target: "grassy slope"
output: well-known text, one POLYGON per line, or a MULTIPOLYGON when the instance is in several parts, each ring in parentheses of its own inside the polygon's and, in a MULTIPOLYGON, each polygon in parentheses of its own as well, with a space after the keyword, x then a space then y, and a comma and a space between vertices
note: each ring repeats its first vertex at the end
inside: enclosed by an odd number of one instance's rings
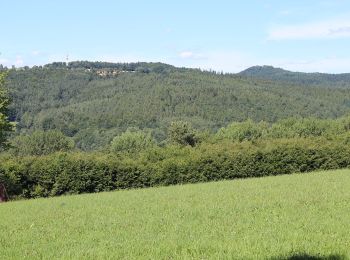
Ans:
POLYGON ((14 202, 0 205, 0 253, 2 259, 13 258, 84 258, 95 259, 99 258, 146 259, 259 259, 287 257, 297 254, 320 255, 326 256, 335 255, 350 256, 350 170, 345 170, 230 181, 202 184, 178 186, 63 197, 14 202))

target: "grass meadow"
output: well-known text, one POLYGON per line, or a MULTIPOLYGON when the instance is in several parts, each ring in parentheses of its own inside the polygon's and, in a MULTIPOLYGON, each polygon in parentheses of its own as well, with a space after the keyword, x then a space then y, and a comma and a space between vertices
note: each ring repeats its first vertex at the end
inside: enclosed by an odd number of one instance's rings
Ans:
POLYGON ((348 259, 350 255, 350 169, 333 171, 298 174, 207 183, 101 193, 19 201, 0 204, 0 259, 7 259, 242 259, 348 259))

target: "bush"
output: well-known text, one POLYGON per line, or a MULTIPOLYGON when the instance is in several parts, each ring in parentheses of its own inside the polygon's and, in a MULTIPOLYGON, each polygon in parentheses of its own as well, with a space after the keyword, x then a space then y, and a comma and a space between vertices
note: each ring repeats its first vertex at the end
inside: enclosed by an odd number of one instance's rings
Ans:
POLYGON ((74 145, 74 141, 64 135, 60 131, 54 130, 50 130, 48 131, 36 131, 29 135, 21 135, 14 138, 11 143, 11 148, 10 153, 11 153, 17 156, 30 156, 47 155, 55 152, 62 151, 68 151, 73 149, 74 145))
POLYGON ((234 143, 227 141, 211 144, 201 144, 194 148, 187 146, 152 147, 142 152, 136 157, 131 157, 127 154, 79 153, 81 152, 67 153, 61 152, 43 156, 16 158, 5 158, 0 165, 0 180, 5 184, 10 196, 26 198, 45 197, 66 194, 75 194, 114 190, 186 183, 190 183, 240 178, 257 177, 282 174, 349 167, 350 163, 350 146, 344 145, 344 141, 329 140, 322 138, 297 138, 293 139, 283 139, 268 141, 262 140, 253 142, 234 143))
POLYGON ((190 123, 183 121, 175 121, 170 124, 170 125, 168 129, 168 139, 170 144, 176 144, 184 146, 189 145, 193 147, 194 146, 195 146, 198 141, 195 130, 192 127, 190 123))
POLYGON ((155 146, 155 142, 151 136, 151 135, 143 132, 139 130, 135 131, 133 131, 127 130, 127 131, 120 135, 115 137, 112 141, 111 144, 111 151, 114 152, 123 152, 132 153, 139 152, 145 149, 150 147, 155 146))
POLYGON ((238 142, 255 140, 262 137, 265 132, 266 132, 268 127, 266 123, 262 122, 258 124, 254 123, 251 119, 243 122, 235 122, 231 124, 224 128, 221 128, 216 135, 218 139, 227 139, 233 141, 240 141, 238 142))

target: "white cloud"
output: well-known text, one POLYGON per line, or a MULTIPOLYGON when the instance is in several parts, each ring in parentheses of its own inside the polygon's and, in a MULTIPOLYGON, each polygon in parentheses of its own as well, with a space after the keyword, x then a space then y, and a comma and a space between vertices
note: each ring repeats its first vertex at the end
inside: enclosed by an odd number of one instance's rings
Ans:
POLYGON ((15 65, 17 67, 21 67, 25 65, 25 63, 22 57, 22 56, 17 55, 17 56, 11 59, 9 58, 1 58, 0 60, 0 64, 4 65, 5 66, 10 66, 15 65))
POLYGON ((224 51, 210 51, 201 53, 201 59, 193 59, 189 58, 185 59, 180 57, 167 58, 165 62, 176 66, 183 67, 199 68, 207 70, 224 71, 224 72, 235 73, 239 72, 249 67, 257 65, 270 65, 292 71, 311 72, 336 73, 350 73, 350 57, 321 57, 318 59, 301 59, 297 57, 289 59, 269 58, 258 57, 248 53, 228 50, 224 51))
POLYGON ((278 12, 278 14, 283 16, 287 16, 292 14, 292 11, 290 10, 282 10, 278 12))
POLYGON ((38 56, 41 52, 37 50, 35 50, 31 52, 32 56, 38 56))
POLYGON ((119 63, 117 62, 126 63, 134 62, 153 61, 161 61, 159 60, 153 60, 148 57, 143 56, 139 55, 131 54, 115 55, 111 54, 103 54, 105 55, 96 56, 98 57, 92 60, 98 61, 111 62, 119 63))
POLYGON ((330 7, 339 6, 345 3, 346 3, 347 0, 324 0, 320 2, 320 5, 325 7, 328 8, 330 7))
POLYGON ((202 53, 197 53, 190 51, 183 51, 179 53, 179 57, 183 59, 201 59, 205 58, 205 55, 201 54, 202 53))
MULTIPOLYGON (((239 72, 251 66, 258 65, 271 65, 275 67, 280 67, 292 71, 313 72, 336 73, 350 73, 350 56, 334 56, 311 59, 299 57, 291 58, 264 57, 245 52, 229 50, 187 51, 179 52, 175 49, 172 56, 165 55, 159 56, 148 55, 150 56, 139 55, 135 53, 113 54, 107 54, 90 57, 84 57, 73 55, 69 55, 69 60, 85 60, 96 61, 119 62, 136 62, 140 61, 151 62, 162 62, 174 65, 180 67, 184 67, 199 68, 207 70, 223 71, 233 73, 239 72)), ((63 54, 40 55, 35 57, 29 55, 25 56, 19 55, 11 57, 3 56, 0 60, 0 64, 10 67, 14 65, 17 67, 37 65, 49 63, 55 61, 65 61, 67 55, 63 54)))
POLYGON ((24 62, 24 61, 21 56, 17 56, 15 61, 15 65, 18 66, 23 66, 24 62))
POLYGON ((0 64, 7 65, 8 63, 8 59, 3 59, 5 58, 1 59, 0 60, 0 64))
POLYGON ((324 57, 326 58, 322 58, 314 60, 305 60, 283 61, 276 61, 271 63, 278 67, 282 67, 282 68, 293 71, 311 72, 334 73, 350 73, 350 58, 328 57, 324 57))
POLYGON ((190 51, 184 51, 180 53, 179 52, 179 56, 182 58, 193 58, 194 57, 194 53, 190 51))
POLYGON ((228 72, 238 72, 250 66, 255 65, 254 60, 250 55, 243 53, 227 50, 229 51, 210 51, 206 52, 196 53, 190 51, 186 51, 179 53, 177 57, 171 57, 167 58, 165 62, 172 64, 176 66, 183 67, 199 68, 207 70, 212 70, 228 72))
POLYGON ((277 26, 269 30, 268 35, 268 40, 284 40, 307 39, 326 39, 339 38, 350 37, 350 19, 349 18, 345 19, 338 19, 318 22, 302 24, 298 25, 289 25, 277 26))

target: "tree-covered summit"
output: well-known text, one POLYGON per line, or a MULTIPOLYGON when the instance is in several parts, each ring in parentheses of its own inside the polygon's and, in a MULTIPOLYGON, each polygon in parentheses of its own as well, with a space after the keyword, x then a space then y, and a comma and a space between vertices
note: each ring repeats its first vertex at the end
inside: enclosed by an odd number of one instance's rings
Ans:
POLYGON ((73 61, 71 62, 55 62, 44 65, 43 68, 49 68, 53 69, 57 68, 60 69, 64 68, 69 69, 114 69, 122 71, 135 72, 135 71, 148 72, 161 72, 173 70, 176 68, 174 66, 158 62, 140 62, 122 63, 102 62, 94 61, 96 62, 90 61, 73 61))
POLYGON ((262 80, 267 80, 284 82, 292 84, 296 84, 308 86, 311 85, 315 85, 329 87, 341 87, 350 88, 350 73, 336 74, 316 73, 294 72, 271 66, 263 65, 265 66, 254 66, 247 69, 238 74, 245 77, 252 78, 262 80))

